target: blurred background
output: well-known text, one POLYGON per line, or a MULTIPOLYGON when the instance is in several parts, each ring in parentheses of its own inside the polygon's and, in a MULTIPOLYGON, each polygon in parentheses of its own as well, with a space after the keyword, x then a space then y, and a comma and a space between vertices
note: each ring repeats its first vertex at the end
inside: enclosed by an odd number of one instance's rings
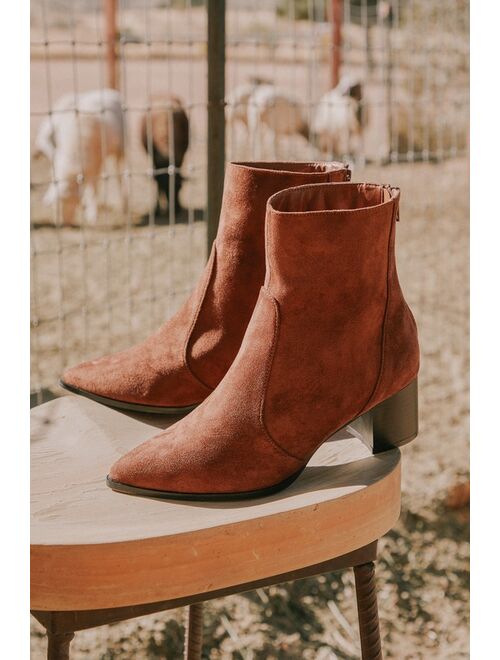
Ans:
MULTIPOLYGON (((387 658, 468 658, 468 216, 469 3, 462 0, 210 0, 31 0, 31 406, 62 394, 56 383, 65 367, 142 340, 174 312, 188 294, 202 268, 215 230, 225 160, 292 160, 341 159, 351 164, 353 179, 400 185, 402 193, 397 247, 400 279, 419 326, 422 354, 420 382, 421 432, 418 441, 404 449, 403 510, 399 525, 381 541, 379 568, 380 611, 387 658)), ((208 603, 206 622, 207 657, 213 658, 359 658, 352 576, 346 571, 208 603)), ((72 648, 75 658, 178 658, 182 655, 183 618, 177 610, 77 634, 72 648)), ((32 622, 32 658, 44 658, 42 630, 32 622)))

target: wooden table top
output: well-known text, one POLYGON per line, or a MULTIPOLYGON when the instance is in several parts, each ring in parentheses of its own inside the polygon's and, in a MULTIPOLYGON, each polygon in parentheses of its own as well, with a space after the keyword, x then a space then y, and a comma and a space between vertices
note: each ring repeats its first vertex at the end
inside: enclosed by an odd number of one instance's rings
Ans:
POLYGON ((279 574, 346 554, 384 535, 398 519, 400 503, 400 452, 396 450, 373 456, 363 443, 346 430, 340 432, 318 450, 299 479, 289 488, 268 498, 234 503, 171 502, 124 495, 112 491, 104 484, 108 468, 119 456, 175 421, 165 417, 126 414, 103 406, 83 397, 66 396, 32 409, 32 467, 31 550, 32 610, 67 610, 109 608, 179 598, 279 574))

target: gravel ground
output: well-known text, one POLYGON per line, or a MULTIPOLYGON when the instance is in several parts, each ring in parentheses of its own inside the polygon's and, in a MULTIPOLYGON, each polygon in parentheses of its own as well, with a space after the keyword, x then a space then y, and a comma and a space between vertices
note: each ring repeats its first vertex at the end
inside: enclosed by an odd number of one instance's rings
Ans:
MULTIPOLYGON (((422 365, 420 377, 421 431, 418 440, 403 450, 403 511, 397 526, 381 540, 378 567, 379 603, 385 656, 399 660, 468 658, 468 600, 469 578, 468 508, 452 508, 445 503, 450 487, 468 479, 468 162, 460 159, 439 164, 394 165, 354 171, 353 179, 389 182, 402 188, 401 221, 398 227, 399 272, 405 292, 418 321, 422 351, 422 365)), ((75 243, 73 263, 70 249, 65 250, 66 296, 78 311, 82 301, 94 300, 95 320, 88 305, 86 352, 104 351, 111 340, 116 347, 141 336, 161 320, 166 310, 176 308, 203 262, 204 228, 201 222, 169 227, 134 227, 129 229, 136 237, 132 262, 124 249, 126 241, 117 242, 116 252, 108 252, 109 291, 102 288, 103 246, 109 235, 119 235, 123 228, 93 230, 95 243, 90 252, 90 278, 85 299, 76 265, 81 262, 80 231, 68 229, 58 233, 65 246, 75 243), (121 298, 123 286, 132 292, 133 310, 117 304, 104 319, 100 302, 121 298), (144 279, 153 284, 155 300, 144 303, 141 296, 144 279), (122 281, 125 264, 133 266, 128 284, 122 281), (102 329, 119 328, 112 337, 102 329), (150 258, 152 231, 154 235, 152 264, 150 258), (194 256, 184 264, 181 254, 194 256), (175 297, 170 293, 175 285, 180 293, 175 297)), ((205 658, 253 658, 354 659, 360 657, 352 576, 349 570, 210 602, 205 608, 205 658)), ((73 643, 73 658, 117 659, 178 658, 182 656, 183 612, 171 611, 77 634, 73 643)), ((83 349, 81 317, 76 313, 63 321, 66 350, 63 359, 57 350, 62 320, 55 321, 51 332, 34 333, 46 356, 34 371, 34 380, 46 385, 64 362, 70 363, 83 349)), ((52 303, 57 318, 57 301, 52 283, 58 272, 53 255, 37 263, 37 309, 49 315, 52 303)), ((32 659, 44 658, 45 641, 41 627, 32 619, 32 659)), ((53 246, 54 228, 42 227, 34 232, 39 250, 53 246)))

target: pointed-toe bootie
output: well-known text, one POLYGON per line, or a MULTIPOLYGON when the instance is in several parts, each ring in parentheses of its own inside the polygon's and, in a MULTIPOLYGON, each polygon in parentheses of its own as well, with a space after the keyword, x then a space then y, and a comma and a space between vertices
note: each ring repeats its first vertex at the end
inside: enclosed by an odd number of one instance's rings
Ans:
POLYGON ((127 350, 83 363, 66 371, 60 382, 65 388, 111 406, 144 412, 180 414, 187 412, 203 401, 217 386, 228 370, 238 351, 264 280, 265 271, 264 229, 267 199, 273 194, 288 187, 309 183, 350 180, 350 173, 346 165, 334 163, 231 163, 227 166, 221 215, 218 232, 206 267, 191 296, 175 315, 145 341, 127 350))
POLYGON ((340 428, 359 420, 371 426, 374 452, 403 444, 417 436, 417 378, 419 354, 416 324, 399 285, 395 260, 395 236, 399 189, 381 185, 340 183, 302 186, 276 193, 268 202, 266 226, 266 279, 237 357, 218 387, 195 411, 160 434, 133 449, 112 466, 107 482, 114 490, 141 495, 179 499, 237 499, 267 495, 288 485, 298 476, 318 447, 340 428))

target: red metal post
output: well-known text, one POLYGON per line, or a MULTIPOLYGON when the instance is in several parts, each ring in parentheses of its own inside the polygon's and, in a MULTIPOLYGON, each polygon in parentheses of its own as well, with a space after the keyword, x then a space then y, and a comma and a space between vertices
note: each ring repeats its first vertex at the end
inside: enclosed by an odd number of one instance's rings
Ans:
POLYGON ((118 65, 116 48, 117 42, 117 0, 104 0, 105 27, 106 39, 106 53, 107 75, 107 83, 109 88, 118 89, 119 87, 118 65))
POLYGON ((332 39, 332 65, 331 80, 332 88, 336 87, 340 79, 340 74, 342 55, 342 32, 343 10, 343 0, 331 0, 332 39))

